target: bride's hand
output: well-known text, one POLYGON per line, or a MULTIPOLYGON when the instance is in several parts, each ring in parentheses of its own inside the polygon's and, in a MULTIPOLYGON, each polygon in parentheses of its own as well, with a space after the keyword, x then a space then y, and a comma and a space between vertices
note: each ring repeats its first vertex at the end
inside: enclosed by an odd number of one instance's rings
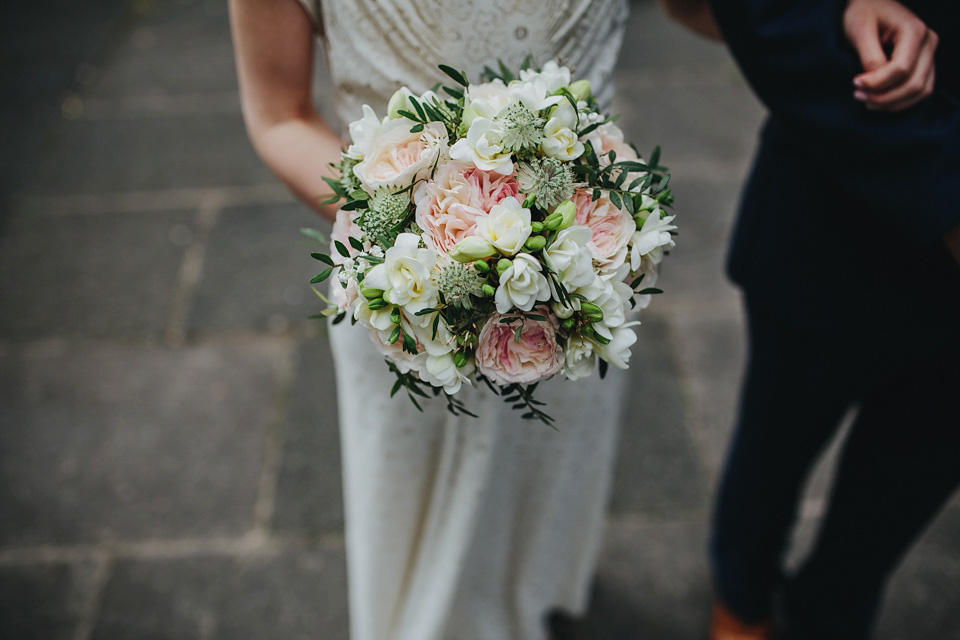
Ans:
POLYGON ((865 103, 868 108, 887 111, 899 111, 910 107, 929 96, 933 92, 935 75, 934 53, 938 43, 938 36, 910 11, 894 0, 849 0, 844 17, 844 26, 847 37, 856 49, 865 70, 854 78, 855 98, 865 103), (892 49, 889 58, 884 48, 892 49))

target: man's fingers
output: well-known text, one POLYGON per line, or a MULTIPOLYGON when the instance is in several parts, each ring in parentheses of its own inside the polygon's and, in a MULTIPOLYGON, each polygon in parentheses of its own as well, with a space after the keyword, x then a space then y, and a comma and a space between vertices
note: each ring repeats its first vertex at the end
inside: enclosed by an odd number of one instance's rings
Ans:
POLYGON ((900 84, 887 91, 876 93, 870 93, 863 91, 858 91, 856 97, 864 101, 869 106, 891 111, 902 110, 927 97, 932 93, 935 67, 934 60, 934 54, 935 48, 933 43, 927 43, 921 51, 917 59, 916 65, 910 77, 900 84))
POLYGON ((845 17, 845 28, 848 38, 853 45, 860 59, 864 69, 869 72, 878 69, 888 61, 880 40, 879 27, 874 14, 868 15, 849 15, 845 17))
POLYGON ((894 49, 890 60, 878 68, 859 75, 855 78, 855 85, 859 88, 871 93, 883 92, 893 88, 907 81, 913 73, 916 66, 923 47, 929 42, 931 36, 936 37, 920 20, 912 19, 900 23, 893 34, 894 49))

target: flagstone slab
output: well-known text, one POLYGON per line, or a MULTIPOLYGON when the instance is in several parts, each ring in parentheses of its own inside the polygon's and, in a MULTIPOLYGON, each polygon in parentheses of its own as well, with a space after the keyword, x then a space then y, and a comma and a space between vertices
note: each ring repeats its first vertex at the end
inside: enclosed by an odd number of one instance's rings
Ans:
POLYGON ((68 345, 52 343, 0 356, 0 407, 0 514, 0 546, 25 546, 242 534, 252 527, 266 435, 273 408, 277 369, 286 347, 274 340, 171 349, 119 344, 68 345))
POLYGON ((325 332, 317 337, 305 340, 299 347, 299 361, 290 393, 284 432, 283 452, 280 467, 272 526, 275 531, 313 534, 343 530, 343 505, 337 400, 332 357, 325 332))
POLYGON ((96 120, 82 119, 64 124, 57 133, 56 140, 42 156, 35 171, 30 173, 25 189, 29 195, 93 194, 233 185, 272 183, 274 178, 256 155, 248 140, 240 112, 223 114, 174 115, 96 120))
POLYGON ((160 332, 167 323, 169 309, 185 247, 194 230, 194 215, 181 210, 138 215, 114 214, 71 216, 19 216, 10 220, 0 240, 0 337, 16 339, 61 336, 87 336, 147 334, 160 332))
POLYGON ((683 386, 669 328, 662 317, 650 310, 641 317, 642 324, 636 330, 638 337, 631 356, 630 379, 621 426, 611 508, 614 514, 637 513, 660 517, 702 510, 706 504, 706 482, 697 450, 686 429, 687 409, 683 386))
POLYGON ((76 627, 84 613, 90 590, 95 588, 94 582, 97 566, 95 561, 89 560, 75 563, 29 563, 0 565, 0 638, 12 640, 74 640, 76 627))
POLYGON ((124 560, 117 563, 104 593, 101 612, 91 640, 265 640, 347 640, 346 581, 343 549, 315 550, 308 549, 254 554, 245 557, 207 556, 162 560, 124 560))
MULTIPOLYGON (((329 247, 309 240, 299 232, 302 227, 320 228, 328 237, 330 225, 299 203, 234 207, 223 211, 211 236, 207 250, 203 276, 198 287, 187 327, 193 331, 205 332, 242 327, 259 329, 285 330, 288 326, 319 323, 306 318, 323 310, 326 306, 312 291, 308 280, 326 266, 309 256, 312 251, 329 252, 329 247)), ((317 287, 325 293, 329 283, 322 283, 317 287)))

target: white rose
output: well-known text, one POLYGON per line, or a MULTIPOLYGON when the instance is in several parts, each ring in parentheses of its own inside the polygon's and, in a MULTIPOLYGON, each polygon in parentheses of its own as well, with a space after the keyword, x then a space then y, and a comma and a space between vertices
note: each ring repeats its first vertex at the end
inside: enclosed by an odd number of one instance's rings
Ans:
POLYGON ((431 277, 437 262, 437 253, 431 249, 419 249, 420 236, 410 233, 402 233, 398 237, 394 245, 386 251, 384 262, 375 266, 367 273, 363 285, 368 288, 380 289, 384 291, 383 297, 387 302, 405 307, 411 313, 434 306, 437 294, 437 288, 431 277))
POLYGON ((363 117, 351 123, 348 127, 349 133, 352 143, 347 150, 347 155, 356 159, 361 159, 369 152, 373 140, 379 130, 381 125, 381 121, 376 115, 373 109, 368 105, 364 104, 362 108, 363 113, 363 117))
POLYGON ((550 297, 550 289, 546 278, 543 274, 539 261, 531 255, 524 253, 520 253, 515 256, 512 264, 500 277, 500 283, 495 293, 495 300, 498 312, 504 314, 508 312, 514 307, 524 311, 530 311, 538 301, 547 301, 550 297))
POLYGON ((384 122, 374 136, 364 157, 354 168, 354 174, 368 193, 372 193, 382 187, 405 187, 428 175, 438 158, 446 154, 448 139, 445 127, 437 122, 425 123, 423 131, 411 133, 412 122, 405 119, 392 119, 384 122))
POLYGON ((523 208, 522 204, 517 198, 507 197, 491 208, 488 216, 478 218, 476 233, 505 255, 514 255, 520 251, 532 232, 531 213, 529 209, 523 208))
POLYGON ((572 226, 560 231, 552 245, 543 251, 544 261, 550 269, 556 273, 560 281, 568 291, 589 285, 593 282, 595 275, 591 253, 586 247, 592 238, 592 232, 590 228, 583 226, 572 226))
POLYGON ((565 350, 564 366, 563 367, 565 376, 571 380, 577 380, 591 375, 595 367, 595 345, 581 336, 573 335, 568 338, 565 350))
POLYGON ((505 151, 502 142, 503 131, 498 124, 488 118, 478 117, 470 124, 466 137, 459 139, 450 149, 450 157, 455 160, 471 163, 479 169, 510 176, 514 171, 514 165, 509 151, 505 151))
POLYGON ((544 138, 541 144, 542 151, 547 155, 565 162, 574 160, 582 155, 584 151, 584 145, 579 139, 575 131, 577 124, 577 112, 569 102, 564 99, 552 112, 544 128, 544 138))
POLYGON ((620 369, 627 369, 631 353, 630 348, 637 341, 636 333, 630 328, 640 322, 630 322, 613 329, 610 329, 596 322, 593 326, 597 333, 610 341, 607 345, 596 344, 596 350, 599 356, 613 366, 620 369))
POLYGON ((551 94, 561 88, 568 87, 571 81, 571 74, 570 69, 564 66, 560 66, 556 61, 550 59, 543 67, 540 72, 536 72, 529 69, 525 70, 521 70, 519 74, 522 81, 534 82, 538 77, 544 84, 546 92, 551 94))
POLYGON ((659 207, 648 215, 641 228, 633 233, 631 240, 630 255, 631 269, 636 270, 640 268, 642 258, 649 255, 654 263, 658 263, 662 258, 663 249, 674 247, 675 243, 670 231, 677 229, 676 225, 671 224, 675 216, 661 217, 659 207))

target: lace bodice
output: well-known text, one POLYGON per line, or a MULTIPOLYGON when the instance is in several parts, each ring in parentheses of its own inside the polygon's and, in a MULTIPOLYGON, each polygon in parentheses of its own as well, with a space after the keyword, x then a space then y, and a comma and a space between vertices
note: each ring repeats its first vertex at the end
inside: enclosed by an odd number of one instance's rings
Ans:
POLYGON ((359 118, 362 104, 370 104, 382 115, 386 102, 395 90, 405 84, 418 93, 448 79, 436 67, 442 63, 466 70, 470 82, 477 82, 485 64, 495 68, 499 59, 515 70, 529 54, 538 65, 555 58, 573 68, 575 78, 588 78, 602 106, 607 107, 612 96, 611 76, 622 39, 627 10, 625 0, 325 0, 300 0, 321 29, 337 97, 336 110, 343 123, 359 118))

